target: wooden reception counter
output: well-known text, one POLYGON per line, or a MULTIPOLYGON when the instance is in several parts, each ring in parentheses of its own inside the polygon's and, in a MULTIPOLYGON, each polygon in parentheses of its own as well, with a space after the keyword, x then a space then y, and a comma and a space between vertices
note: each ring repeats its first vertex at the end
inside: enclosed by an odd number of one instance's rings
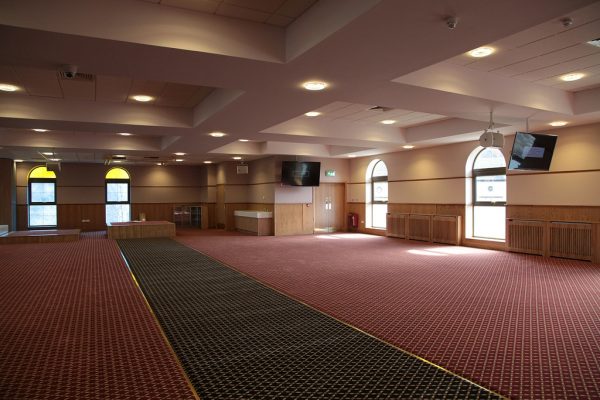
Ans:
POLYGON ((175 237, 175 224, 167 221, 133 221, 131 222, 107 223, 107 230, 108 238, 113 239, 151 238, 152 237, 175 237))
POLYGON ((236 210, 234 213, 236 230, 255 234, 261 236, 268 236, 273 235, 273 213, 265 211, 241 210, 236 210))

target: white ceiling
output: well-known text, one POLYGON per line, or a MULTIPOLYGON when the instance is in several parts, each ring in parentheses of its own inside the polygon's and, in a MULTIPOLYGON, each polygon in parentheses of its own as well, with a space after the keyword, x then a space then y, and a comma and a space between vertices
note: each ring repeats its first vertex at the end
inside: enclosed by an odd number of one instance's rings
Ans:
POLYGON ((175 152, 186 152, 184 164, 229 160, 236 154, 247 160, 278 154, 336 157, 361 156, 401 150, 406 143, 421 147, 476 139, 487 126, 491 109, 502 134, 524 129, 527 119, 531 130, 550 130, 550 121, 563 120, 575 125, 600 121, 600 49, 585 42, 600 38, 600 2, 587 0, 542 0, 487 2, 472 0, 402 2, 393 0, 113 0, 0 1, 0 82, 20 86, 18 92, 0 92, 0 157, 37 161, 41 152, 52 151, 65 162, 101 162, 115 154, 126 154, 132 163, 173 160, 175 152), (489 57, 476 60, 465 53, 484 44, 497 50, 489 57), (300 87, 307 80, 323 80, 330 84, 323 92, 309 92, 300 87), (62 78, 59 73, 63 64, 75 64, 82 75, 72 80, 62 78), (571 72, 585 73, 583 80, 563 83, 558 77, 571 72), (144 105, 130 99, 135 94, 152 95, 156 99, 144 105), (445 20, 449 16, 459 17, 456 29, 448 29, 445 20), (213 130, 228 133, 223 139, 207 136, 213 130), (318 110, 322 115, 310 118, 303 113, 318 110), (46 128, 50 131, 36 134, 31 128, 46 128), (116 132, 132 132, 134 136, 120 137, 116 132), (567 27, 560 20, 569 17, 573 22, 567 27), (390 125, 380 124, 385 119, 396 121, 390 125))

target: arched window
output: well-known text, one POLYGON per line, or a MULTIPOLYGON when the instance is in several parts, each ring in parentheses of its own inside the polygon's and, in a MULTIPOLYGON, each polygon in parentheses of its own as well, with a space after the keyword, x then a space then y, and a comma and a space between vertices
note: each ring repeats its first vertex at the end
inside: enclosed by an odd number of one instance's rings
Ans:
POLYGON ((106 223, 117 222, 123 222, 130 221, 130 177, 127 171, 122 168, 113 168, 108 171, 105 178, 106 208, 106 223))
POLYGON ((505 240, 505 209, 507 197, 506 182, 506 162, 502 153, 499 149, 488 147, 479 151, 473 163, 472 175, 473 213, 472 219, 473 223, 473 237, 477 238, 505 240))
POLYGON ((386 220, 388 197, 388 172, 386 164, 381 160, 373 160, 367 169, 367 183, 366 188, 367 210, 366 214, 367 216, 366 222, 368 227, 379 229, 386 229, 386 220))
POLYGON ((55 228, 57 224, 56 185, 56 174, 52 171, 48 171, 45 166, 40 166, 31 170, 28 179, 28 228, 55 228))

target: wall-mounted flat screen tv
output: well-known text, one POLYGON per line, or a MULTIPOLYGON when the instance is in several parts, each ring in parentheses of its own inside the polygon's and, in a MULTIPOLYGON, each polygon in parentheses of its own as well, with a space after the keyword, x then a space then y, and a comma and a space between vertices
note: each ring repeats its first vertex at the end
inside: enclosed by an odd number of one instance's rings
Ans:
POLYGON ((320 180, 320 162, 309 162, 287 161, 282 161, 282 174, 281 183, 294 186, 319 186, 320 180))
POLYGON ((517 132, 515 136, 508 168, 510 170, 540 170, 547 171, 549 170, 557 139, 557 136, 553 135, 517 132))

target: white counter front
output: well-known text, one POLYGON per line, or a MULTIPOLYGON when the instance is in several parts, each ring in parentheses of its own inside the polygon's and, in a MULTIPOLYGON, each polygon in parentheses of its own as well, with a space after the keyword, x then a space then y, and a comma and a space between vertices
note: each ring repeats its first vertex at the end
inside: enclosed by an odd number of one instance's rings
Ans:
POLYGON ((268 211, 238 210, 234 211, 235 224, 236 230, 255 234, 260 236, 265 235, 273 235, 273 213, 268 211))
POLYGON ((235 210, 234 213, 235 216, 245 217, 252 218, 272 218, 272 212, 264 211, 242 210, 235 210))

